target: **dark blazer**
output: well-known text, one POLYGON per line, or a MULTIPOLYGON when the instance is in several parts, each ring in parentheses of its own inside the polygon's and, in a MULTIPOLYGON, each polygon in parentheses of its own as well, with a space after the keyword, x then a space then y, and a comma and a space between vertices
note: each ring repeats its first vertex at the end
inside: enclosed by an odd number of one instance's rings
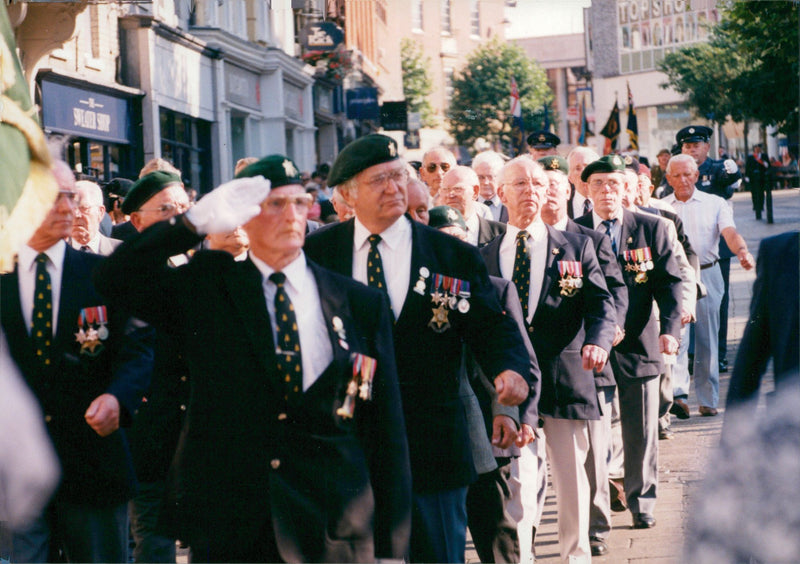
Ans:
POLYGON ((733 194, 733 184, 742 178, 742 174, 740 170, 732 174, 726 172, 724 166, 723 161, 708 158, 698 166, 698 179, 696 183, 696 188, 701 191, 717 195, 725 199, 730 199, 733 194))
MULTIPOLYGON (((617 257, 628 291, 629 303, 624 325, 625 337, 614 349, 613 353, 618 367, 629 377, 645 377, 659 375, 663 370, 663 363, 658 340, 660 334, 668 334, 678 339, 680 334, 681 277, 666 230, 660 219, 624 210, 617 257), (625 269, 624 250, 650 247, 654 269, 647 272, 647 280, 641 283, 636 282, 636 272, 625 269), (660 318, 655 317, 652 306, 654 299, 658 305, 660 318)), ((575 221, 580 225, 594 230, 593 214, 586 214, 575 221)))
POLYGON ((317 284, 334 358, 328 368, 303 395, 297 407, 286 407, 276 365, 272 332, 259 269, 249 260, 237 263, 227 252, 199 251, 190 263, 178 268, 166 267, 167 258, 198 243, 200 238, 179 221, 159 223, 120 247, 98 273, 97 283, 112 300, 128 301, 138 316, 183 340, 191 390, 191 400, 168 486, 168 500, 161 515, 166 532, 218 554, 250 542, 271 528, 284 561, 362 562, 382 558, 402 558, 407 551, 410 527, 410 471, 387 308, 380 293, 309 263, 317 284), (342 407, 353 370, 352 353, 362 353, 378 360, 371 401, 356 400, 355 416, 350 420, 335 413, 342 407), (333 325, 336 316, 342 324, 342 338, 333 325))
MULTIPOLYGON (((628 291, 622 275, 622 272, 612 251, 610 239, 604 234, 596 230, 585 227, 568 218, 565 231, 584 235, 589 237, 593 242, 599 265, 604 276, 607 287, 613 299, 616 316, 616 324, 623 328, 628 306, 628 291)), ((612 366, 608 362, 601 373, 595 373, 595 386, 600 387, 615 386, 612 366)))
MULTIPOLYGON (((533 318, 527 332, 539 363, 542 379, 539 413, 561 419, 599 419, 595 381, 592 373, 582 368, 581 348, 587 344, 594 344, 610 352, 614 336, 615 320, 614 305, 597 260, 592 241, 585 236, 561 232, 548 225, 547 260, 539 301, 533 318), (582 264, 583 286, 574 296, 564 296, 561 292, 558 261, 578 261, 582 264)), ((499 237, 480 251, 492 276, 500 276, 500 248, 503 238, 499 237)), ((532 424, 530 417, 523 416, 524 422, 532 424)))
MULTIPOLYGON (((500 213, 497 221, 504 224, 508 222, 508 209, 504 204, 500 203, 499 205, 500 213)), ((490 207, 486 201, 480 201, 485 205, 491 209, 494 205, 493 203, 490 207)), ((491 216, 494 217, 494 214, 491 216)))
POLYGON ((477 246, 480 248, 484 246, 497 236, 506 233, 506 225, 507 224, 486 219, 478 216, 479 226, 479 233, 477 246))
POLYGON ((18 270, 0 277, 0 314, 11 354, 41 405, 47 425, 62 467, 62 479, 56 499, 99 507, 119 504, 133 496, 136 484, 125 432, 121 429, 106 437, 100 437, 85 421, 84 414, 93 400, 105 392, 113 395, 119 400, 121 425, 128 426, 149 382, 153 359, 151 329, 141 325, 137 326, 118 308, 110 305, 96 290, 92 281, 92 271, 104 260, 102 256, 75 250, 67 246, 64 259, 58 317, 51 352, 51 369, 42 369, 35 360, 33 347, 24 323, 20 300, 18 270), (82 346, 76 341, 77 323, 81 309, 107 305, 109 335, 98 355, 93 357, 80 352, 82 346))
MULTIPOLYGON (((800 277, 800 254, 799 247, 800 233, 793 231, 764 239, 759 248, 755 280, 749 320, 739 346, 727 399, 728 408, 757 398, 761 379, 766 370, 769 359, 773 359, 773 371, 778 393, 794 377, 795 384, 800 367, 800 334, 798 327, 800 289, 797 284, 800 277)), ((750 411, 755 412, 754 401, 750 411)))
MULTIPOLYGON (((464 413, 458 393, 463 342, 467 344, 485 373, 492 379, 506 368, 528 377, 535 373, 518 330, 511 319, 504 316, 477 249, 450 236, 404 217, 400 220, 410 222, 412 232, 411 273, 406 300, 394 326, 394 342, 409 444, 414 490, 418 492, 447 490, 469 485, 476 477, 472 463, 464 413), (437 334, 429 325, 434 307, 431 300, 433 274, 440 274, 470 281, 469 311, 465 314, 453 309, 449 313, 450 328, 437 334), (413 291, 425 267, 430 275, 423 279, 424 289, 422 294, 413 291)), ((321 264, 346 276, 352 276, 354 223, 352 219, 342 223, 332 224, 307 237, 305 248, 307 255, 321 264)), ((536 393, 539 383, 530 380, 532 393, 536 393)))

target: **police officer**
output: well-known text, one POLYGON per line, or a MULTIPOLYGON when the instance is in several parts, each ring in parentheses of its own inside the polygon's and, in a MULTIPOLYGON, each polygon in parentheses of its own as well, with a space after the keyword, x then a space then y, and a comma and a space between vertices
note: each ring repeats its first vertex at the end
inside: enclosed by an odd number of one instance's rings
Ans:
POLYGON ((560 138, 551 132, 544 130, 539 130, 531 133, 527 138, 527 142, 530 153, 534 160, 557 154, 557 147, 560 143, 560 138))

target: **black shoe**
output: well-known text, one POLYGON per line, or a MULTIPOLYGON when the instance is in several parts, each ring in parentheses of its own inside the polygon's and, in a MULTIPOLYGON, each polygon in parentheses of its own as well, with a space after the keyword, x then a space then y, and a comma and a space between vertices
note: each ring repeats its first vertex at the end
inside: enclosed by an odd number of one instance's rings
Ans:
POLYGON ((649 514, 645 513, 637 513, 633 515, 633 528, 638 529, 643 529, 652 528, 656 526, 656 522, 653 516, 649 514))
POLYGON ((674 398, 673 403, 670 409, 670 413, 683 420, 690 418, 690 411, 689 407, 687 403, 684 399, 680 398, 674 398))
POLYGON ((727 359, 724 359, 724 358, 719 360, 719 371, 720 373, 724 373, 728 372, 729 367, 727 359))
POLYGON ((608 553, 608 548, 607 543, 603 539, 596 537, 592 536, 590 539, 590 544, 591 552, 592 556, 602 556, 608 553))

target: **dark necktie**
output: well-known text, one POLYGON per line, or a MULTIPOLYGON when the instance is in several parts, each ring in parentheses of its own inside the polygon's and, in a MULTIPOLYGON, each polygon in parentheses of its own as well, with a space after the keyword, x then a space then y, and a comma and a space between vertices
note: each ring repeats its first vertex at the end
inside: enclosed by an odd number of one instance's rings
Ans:
POLYGON ((585 215, 591 212, 593 208, 591 200, 588 199, 588 198, 584 200, 583 207, 583 214, 585 215))
POLYGON ((53 336, 52 327, 52 292, 50 276, 46 268, 48 258, 46 254, 40 252, 36 258, 36 266, 32 321, 31 322, 31 334, 38 362, 45 366, 50 364, 50 347, 53 336))
POLYGON ((376 288, 382 291, 388 296, 388 290, 385 279, 384 274, 381 255, 378 249, 378 245, 382 239, 379 235, 372 234, 368 238, 370 249, 368 255, 367 272, 368 286, 376 288))
POLYGON ((617 254, 617 245, 612 231, 613 227, 617 220, 615 219, 609 219, 607 220, 603 220, 602 223, 604 225, 606 234, 607 234, 611 241, 612 250, 615 255, 617 254))
POLYGON ((302 391, 302 360, 300 347, 299 334, 296 317, 293 305, 285 289, 284 285, 286 278, 285 274, 281 272, 275 272, 268 277, 277 287, 274 301, 277 330, 277 348, 276 352, 278 372, 283 381, 285 392, 284 400, 289 401, 298 397, 302 391))
POLYGON ((526 230, 522 230, 517 234, 516 247, 516 252, 512 280, 516 287, 523 311, 524 317, 527 321, 529 307, 530 277, 531 261, 529 251, 528 238, 529 234, 526 230))
POLYGON ((80 248, 81 251, 86 252, 91 252, 91 250, 89 246, 87 245, 82 245, 80 248))

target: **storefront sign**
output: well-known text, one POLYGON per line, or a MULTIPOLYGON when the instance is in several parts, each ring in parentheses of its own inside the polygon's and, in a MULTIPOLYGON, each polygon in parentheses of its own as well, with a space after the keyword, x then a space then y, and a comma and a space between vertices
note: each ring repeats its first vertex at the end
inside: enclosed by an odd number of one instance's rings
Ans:
POLYGON ((108 142, 125 144, 130 143, 130 100, 75 87, 43 80, 41 84, 43 125, 46 130, 108 142))
POLYGON ((301 39, 304 48, 309 51, 331 51, 344 41, 344 32, 339 26, 332 22, 317 22, 308 25, 302 30, 301 39))
POLYGON ((225 79, 226 97, 230 102, 256 110, 260 109, 260 96, 259 77, 257 73, 250 72, 237 66, 225 63, 225 79))
POLYGON ((380 116, 380 111, 378 103, 378 92, 377 88, 365 87, 346 90, 347 119, 366 119, 377 120, 380 116))

